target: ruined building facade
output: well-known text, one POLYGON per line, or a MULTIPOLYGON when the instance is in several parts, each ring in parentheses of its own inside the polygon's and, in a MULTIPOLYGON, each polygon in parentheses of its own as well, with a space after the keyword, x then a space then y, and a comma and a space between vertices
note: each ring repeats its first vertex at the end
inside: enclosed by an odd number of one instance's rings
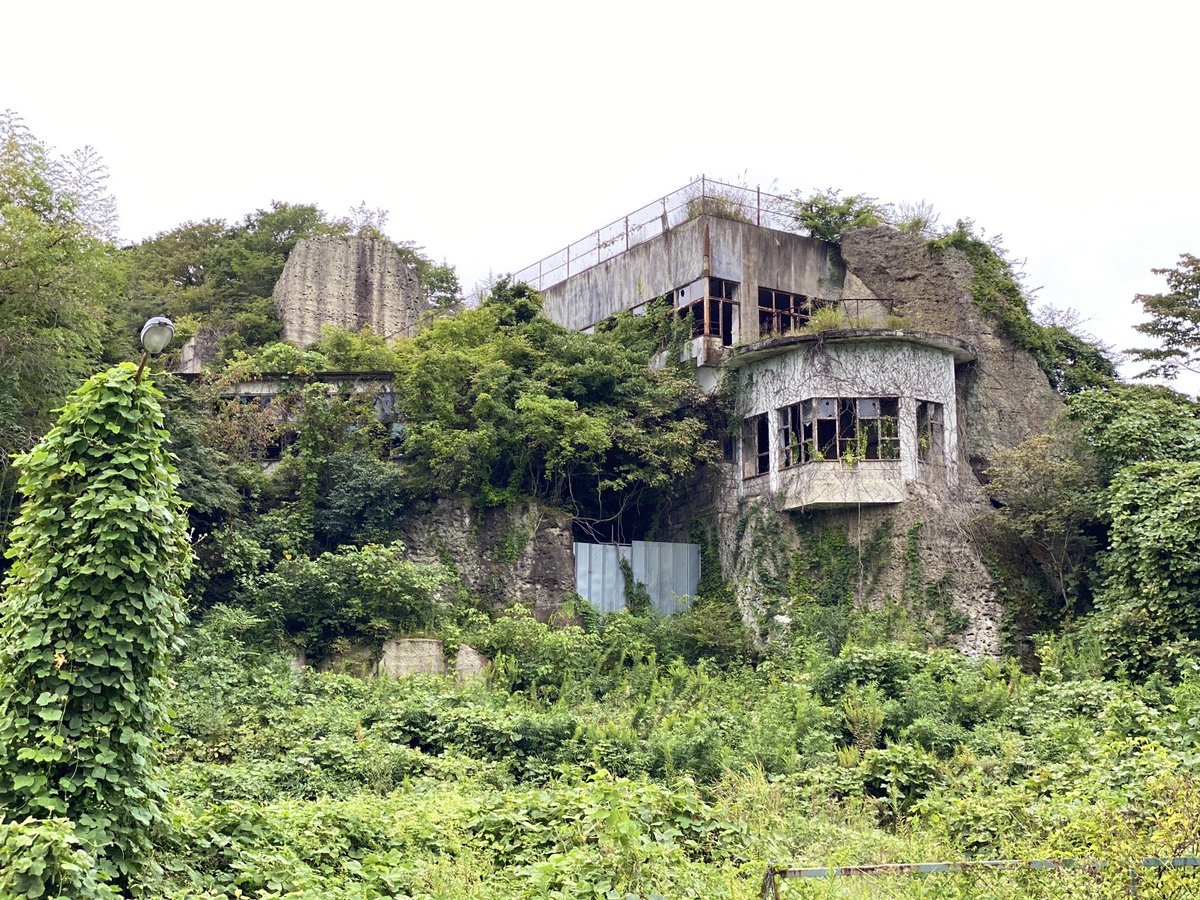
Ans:
POLYGON ((282 325, 282 340, 305 347, 319 340, 325 324, 355 331, 366 326, 387 339, 411 335, 428 314, 428 302, 420 288, 414 268, 406 262, 392 242, 384 239, 325 235, 300 241, 290 254, 272 295, 282 325))
POLYGON ((661 216, 631 241, 629 220, 601 230, 572 267, 573 246, 516 276, 542 288, 546 315, 565 326, 586 331, 621 310, 640 314, 649 302, 665 297, 693 332, 683 355, 707 390, 729 381, 742 430, 719 470, 706 472, 683 508, 666 512, 661 538, 682 540, 697 522, 715 522, 724 575, 734 583, 748 622, 767 623, 787 604, 777 595, 789 576, 788 553, 815 531, 838 528, 861 553, 857 603, 866 608, 935 593, 945 601, 941 619, 957 623, 943 636, 971 655, 998 653, 1002 608, 981 548, 978 524, 989 503, 980 478, 989 458, 1042 430, 1061 405, 1035 360, 1000 333, 971 300, 972 269, 956 250, 934 253, 920 237, 885 228, 853 230, 837 245, 784 230, 777 216, 764 221, 761 210, 718 210, 693 200, 674 215, 664 199, 661 216), (869 545, 876 558, 866 562, 861 549, 869 545))

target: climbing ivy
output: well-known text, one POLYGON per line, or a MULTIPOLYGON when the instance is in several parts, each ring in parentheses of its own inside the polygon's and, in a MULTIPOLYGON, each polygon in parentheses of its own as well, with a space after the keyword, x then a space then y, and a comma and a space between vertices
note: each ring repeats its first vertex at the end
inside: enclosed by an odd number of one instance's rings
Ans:
POLYGON ((0 806, 5 818, 64 816, 72 821, 81 840, 100 857, 103 868, 124 880, 136 872, 150 847, 148 832, 159 816, 162 789, 155 777, 154 735, 165 717, 162 704, 168 653, 184 620, 179 589, 191 566, 185 515, 176 490, 178 481, 167 450, 159 393, 147 379, 137 383, 133 365, 123 364, 91 378, 69 397, 55 426, 21 462, 20 488, 26 499, 13 530, 8 556, 13 560, 5 590, 5 614, 0 621, 0 806))

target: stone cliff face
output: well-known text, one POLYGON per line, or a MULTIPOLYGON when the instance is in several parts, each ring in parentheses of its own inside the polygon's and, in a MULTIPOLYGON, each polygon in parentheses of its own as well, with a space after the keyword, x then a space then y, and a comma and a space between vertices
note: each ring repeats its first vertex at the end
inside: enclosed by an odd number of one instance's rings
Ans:
POLYGON ((575 590, 575 563, 570 518, 559 511, 530 502, 489 510, 481 514, 468 497, 446 497, 424 502, 409 512, 401 524, 401 537, 407 548, 406 558, 419 563, 446 563, 452 566, 465 586, 478 596, 499 607, 519 603, 529 607, 540 621, 546 621, 575 590))
POLYGON ((308 346, 319 339, 321 327, 327 324, 349 329, 368 326, 378 334, 391 338, 412 334, 428 312, 428 304, 419 287, 415 273, 388 240, 322 236, 300 241, 291 253, 274 290, 273 299, 283 326, 282 339, 300 346, 308 346))

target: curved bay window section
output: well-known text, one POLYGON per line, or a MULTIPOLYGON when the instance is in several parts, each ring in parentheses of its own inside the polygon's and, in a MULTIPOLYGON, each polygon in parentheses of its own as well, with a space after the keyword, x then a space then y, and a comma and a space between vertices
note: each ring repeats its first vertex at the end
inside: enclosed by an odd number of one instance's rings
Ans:
POLYGON ((904 502, 912 492, 944 492, 958 488, 958 367, 974 360, 973 348, 949 336, 904 330, 855 328, 817 334, 798 333, 740 345, 728 353, 727 367, 738 372, 737 408, 745 425, 738 460, 744 477, 739 480, 739 497, 767 497, 780 509, 827 508, 904 502))

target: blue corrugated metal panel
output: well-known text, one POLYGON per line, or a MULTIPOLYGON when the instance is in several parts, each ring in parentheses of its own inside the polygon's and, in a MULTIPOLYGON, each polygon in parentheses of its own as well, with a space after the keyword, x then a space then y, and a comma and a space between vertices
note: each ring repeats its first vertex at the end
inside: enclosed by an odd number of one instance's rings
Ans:
POLYGON ((664 615, 669 615, 688 608, 697 591, 700 574, 700 545, 678 543, 633 541, 632 546, 632 570, 635 580, 644 585, 648 591, 653 608, 664 615))
POLYGON ((623 557, 628 558, 629 547, 625 545, 577 543, 573 544, 576 561, 576 591, 602 613, 616 612, 624 609, 626 600, 624 579, 619 560, 623 557))
POLYGON ((693 544, 636 541, 631 545, 575 543, 576 571, 576 591, 602 613, 616 612, 626 608, 625 583, 620 564, 622 558, 629 561, 633 578, 646 587, 652 607, 660 613, 668 615, 687 608, 697 592, 700 574, 700 547, 693 544))

